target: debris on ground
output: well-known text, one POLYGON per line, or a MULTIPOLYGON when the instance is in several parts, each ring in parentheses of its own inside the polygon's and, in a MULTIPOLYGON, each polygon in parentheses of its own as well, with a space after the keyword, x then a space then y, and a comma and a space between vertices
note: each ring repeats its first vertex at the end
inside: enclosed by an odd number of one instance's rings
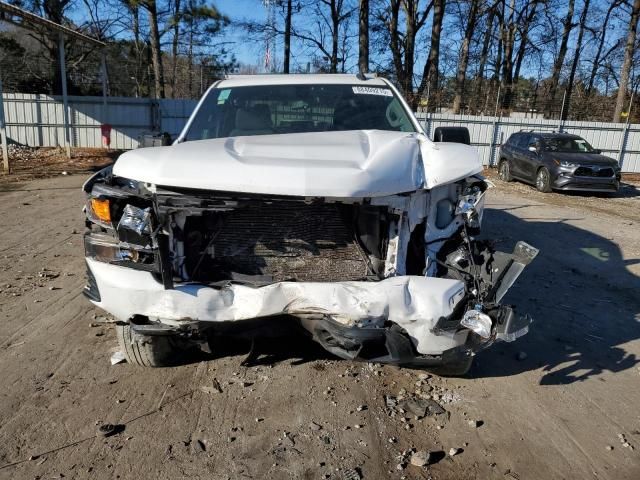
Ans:
POLYGON ((453 457, 461 453, 462 453, 463 449, 462 448, 452 447, 449 451, 449 456, 453 457))
POLYGON ((407 413, 412 415, 420 419, 429 416, 444 414, 447 411, 437 402, 430 398, 422 398, 417 396, 413 396, 406 398, 402 396, 397 397, 388 395, 385 398, 385 403, 392 415, 403 415, 407 413))
POLYGON ((2 182, 9 182, 51 177, 61 175, 65 176, 78 173, 89 173, 112 164, 123 151, 119 150, 109 150, 101 148, 72 148, 72 159, 67 158, 65 149, 56 147, 47 147, 37 148, 14 144, 10 144, 7 149, 11 163, 11 175, 1 176, 2 182))
POLYGON ((359 469, 355 468, 351 468, 344 471, 342 477, 343 480, 361 480, 362 478, 359 469))
POLYGON ((124 431, 125 426, 121 424, 111 424, 107 423, 99 426, 98 431, 98 435, 104 437, 109 437, 120 433, 124 431))
POLYGON ((117 352, 112 353, 110 360, 111 361, 111 365, 115 365, 117 364, 126 362, 126 360, 124 352, 120 351, 115 351, 117 352))
POLYGON ((411 455, 410 461, 411 465, 419 467, 425 466, 429 464, 431 456, 431 452, 423 451, 417 451, 411 455))

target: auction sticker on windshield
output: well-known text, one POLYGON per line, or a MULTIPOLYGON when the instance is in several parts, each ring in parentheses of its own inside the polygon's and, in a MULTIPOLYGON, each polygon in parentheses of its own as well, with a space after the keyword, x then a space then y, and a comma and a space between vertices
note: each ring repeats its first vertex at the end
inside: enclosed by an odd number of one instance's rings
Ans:
POLYGON ((394 95, 390 89, 359 86, 352 86, 354 94, 365 94, 372 95, 387 96, 391 97, 394 95))

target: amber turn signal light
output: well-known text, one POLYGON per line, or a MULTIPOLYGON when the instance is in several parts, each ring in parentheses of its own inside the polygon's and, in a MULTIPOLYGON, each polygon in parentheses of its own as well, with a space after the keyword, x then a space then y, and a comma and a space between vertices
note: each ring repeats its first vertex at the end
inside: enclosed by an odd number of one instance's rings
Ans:
POLYGON ((103 199, 91 198, 91 207, 92 211, 96 218, 105 223, 111 223, 110 207, 110 203, 108 199, 103 199))

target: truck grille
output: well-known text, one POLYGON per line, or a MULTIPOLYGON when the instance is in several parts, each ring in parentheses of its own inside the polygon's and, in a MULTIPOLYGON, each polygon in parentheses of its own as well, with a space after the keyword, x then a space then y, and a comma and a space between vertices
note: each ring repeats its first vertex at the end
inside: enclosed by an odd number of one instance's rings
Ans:
MULTIPOLYGON (((364 279, 370 272, 366 256, 354 239, 353 229, 349 206, 334 204, 306 204, 302 202, 275 201, 262 203, 254 203, 223 213, 221 217, 199 241, 199 246, 186 244, 187 264, 195 280, 219 280, 233 278, 233 274, 266 276, 268 281, 284 281, 289 280, 326 282, 364 279), (206 252, 199 266, 195 266, 206 247, 206 252)), ((186 238, 198 238, 205 225, 213 225, 214 221, 187 221, 186 238), (189 229, 196 232, 195 236, 189 233, 189 229)))

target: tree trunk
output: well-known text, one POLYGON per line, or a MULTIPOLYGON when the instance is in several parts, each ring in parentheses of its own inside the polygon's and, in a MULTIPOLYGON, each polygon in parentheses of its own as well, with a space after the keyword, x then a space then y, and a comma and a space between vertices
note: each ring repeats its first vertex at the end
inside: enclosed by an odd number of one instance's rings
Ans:
POLYGON ((559 53, 554 63, 549 91, 549 96, 547 102, 546 113, 549 117, 553 106, 561 72, 564 62, 567 50, 568 39, 573 28, 573 17, 575 2, 575 0, 569 0, 567 14, 563 23, 563 33, 559 53))
POLYGON ((330 63, 330 73, 337 73, 338 69, 339 36, 340 18, 340 12, 337 3, 338 0, 331 0, 330 4, 331 10, 332 32, 332 45, 330 63))
MULTIPOLYGON (((188 92, 189 98, 193 98, 193 50, 195 21, 192 13, 189 20, 189 40, 187 56, 188 56, 188 92)), ((193 4, 193 0, 190 0, 190 3, 193 4)), ((193 6, 190 10, 193 11, 193 6)))
POLYGON ((498 36, 498 42, 496 52, 496 57, 493 65, 494 71, 491 80, 491 90, 497 94, 500 92, 499 86, 500 82, 500 69, 502 65, 503 51, 503 37, 501 33, 504 27, 504 10, 498 12, 498 22, 497 26, 498 36))
POLYGON ((290 73, 290 56, 291 36, 292 14, 292 0, 287 0, 287 6, 285 20, 284 45, 284 50, 283 71, 286 75, 290 73))
POLYGON ((427 60, 423 72, 422 80, 417 92, 416 98, 412 105, 415 109, 418 98, 422 97, 428 85, 429 90, 427 102, 429 111, 434 111, 434 106, 432 100, 437 93, 439 69, 439 60, 440 40, 445 9, 446 4, 446 0, 434 0, 433 5, 433 13, 431 39, 431 43, 427 60))
POLYGON ((640 0, 634 0, 629 25, 629 30, 625 50, 624 59, 621 70, 620 77, 619 87, 613 119, 614 122, 619 122, 624 106, 630 74, 634 54, 638 22, 640 15, 640 0))
POLYGON ((388 19, 389 42, 397 81, 400 87, 402 94, 406 99, 412 92, 405 91, 404 68, 401 54, 402 52, 402 44, 398 30, 400 4, 400 0, 390 0, 390 9, 388 19))
POLYGON ((520 76, 521 67, 526 53, 526 48, 529 42, 529 29, 535 18, 538 2, 536 0, 530 4, 531 9, 527 15, 521 30, 521 37, 520 42, 516 56, 513 79, 513 84, 517 86, 520 76))
POLYGON ((408 92, 407 99, 411 102, 413 99, 413 84, 415 57, 415 41, 417 33, 415 20, 417 12, 417 3, 411 0, 404 0, 403 4, 405 11, 405 24, 404 53, 404 62, 403 83, 401 84, 403 91, 408 92))
POLYGON ((358 64, 359 72, 364 73, 368 72, 369 68, 369 0, 360 0, 359 5, 359 53, 358 64))
POLYGON ((489 49, 493 32, 493 23, 495 18, 496 8, 497 8, 495 3, 490 9, 488 14, 486 30, 485 30, 479 64, 477 77, 477 81, 473 100, 474 106, 474 110, 477 109, 482 91, 484 79, 484 72, 488 57, 489 49))
POLYGON ((458 114, 463 101, 467 67, 468 63, 470 46, 477 19, 479 0, 471 0, 471 3, 464 36, 462 44, 456 77, 455 95, 453 103, 453 113, 458 114))
POLYGON ((171 98, 176 98, 177 76, 178 52, 179 45, 180 23, 180 12, 181 0, 175 0, 175 12, 173 20, 174 24, 173 25, 172 52, 173 59, 172 66, 171 93, 171 98))
POLYGON ((504 19, 502 32, 504 48, 502 70, 502 80, 501 84, 503 92, 502 102, 501 106, 503 110, 509 111, 512 103, 513 87, 513 55, 515 36, 515 32, 516 26, 514 21, 515 15, 515 0, 510 0, 508 19, 504 19))
POLYGON ((608 9, 600 29, 601 33, 601 36, 598 43, 598 47, 593 62, 586 91, 587 95, 591 95, 597 73, 600 65, 599 65, 606 38, 606 33, 611 14, 614 9, 620 6, 620 1, 613 1, 608 9))
POLYGON ((162 60, 162 55, 160 41, 160 35, 158 25, 158 17, 156 1, 154 0, 146 0, 143 4, 149 14, 150 36, 150 45, 154 75, 155 89, 155 94, 156 98, 165 98, 164 83, 164 78, 162 60))
POLYGON ((580 17, 578 36, 576 43, 575 51, 567 86, 566 94, 563 111, 561 113, 561 120, 567 120, 575 76, 580 56, 584 31, 586 27, 587 17, 590 4, 590 0, 585 0, 582 13, 580 17))

